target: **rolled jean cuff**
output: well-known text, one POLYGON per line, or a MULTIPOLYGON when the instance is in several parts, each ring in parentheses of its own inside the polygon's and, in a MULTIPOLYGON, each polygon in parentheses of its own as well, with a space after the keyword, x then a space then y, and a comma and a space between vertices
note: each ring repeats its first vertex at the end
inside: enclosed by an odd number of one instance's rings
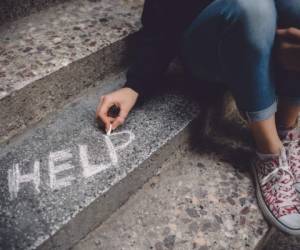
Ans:
POLYGON ((241 111, 241 112, 245 119, 249 122, 255 122, 269 119, 271 117, 276 113, 277 109, 277 99, 276 99, 271 106, 268 107, 262 110, 251 112, 245 111, 241 111))
POLYGON ((283 100, 290 104, 294 106, 300 106, 300 97, 293 97, 283 96, 279 96, 279 99, 282 100, 283 100))

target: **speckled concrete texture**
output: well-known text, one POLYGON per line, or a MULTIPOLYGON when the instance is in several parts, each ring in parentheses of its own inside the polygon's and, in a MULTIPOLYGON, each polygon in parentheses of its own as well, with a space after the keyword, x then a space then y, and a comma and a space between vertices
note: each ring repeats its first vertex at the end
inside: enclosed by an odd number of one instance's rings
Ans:
POLYGON ((163 165, 160 173, 154 177, 124 205, 104 223, 73 248, 73 250, 83 250, 88 249, 109 250, 166 250, 170 249, 183 250, 205 250, 254 249, 267 231, 268 227, 257 206, 253 184, 248 172, 248 166, 249 158, 232 154, 234 147, 231 143, 231 150, 224 150, 220 153, 203 153, 198 150, 193 150, 184 148, 175 155, 170 156, 169 160, 163 165))
POLYGON ((51 6, 56 3, 62 2, 67 0, 2 0, 0 3, 0 25, 5 22, 11 21, 21 17, 26 16, 30 14, 41 10, 51 6))
POLYGON ((3 25, 0 30, 1 57, 0 64, 1 71, 0 76, 1 97, 8 95, 13 91, 20 89, 26 85, 51 73, 104 47, 127 36, 130 33, 137 30, 142 1, 118 0, 111 1, 106 0, 93 2, 85 0, 76 0, 71 2, 65 3, 23 19, 19 21, 3 25))
POLYGON ((143 4, 143 0, 104 0, 100 1, 74 0, 58 5, 13 22, 0 26, 0 139, 9 137, 10 133, 14 134, 44 117, 50 112, 55 111, 72 98, 88 87, 94 85, 97 80, 102 79, 109 74, 113 74, 125 69, 128 64, 128 56, 132 42, 130 34, 135 33, 140 27, 140 18, 143 4))
POLYGON ((120 78, 110 82, 104 87, 94 90, 89 94, 82 97, 69 105, 59 114, 51 116, 46 120, 9 143, 0 145, 0 240, 0 244, 5 250, 14 249, 27 249, 42 245, 42 249, 65 249, 84 236, 106 218, 149 178, 153 176, 162 161, 170 155, 180 143, 180 139, 186 128, 199 112, 196 104, 182 97, 173 95, 160 96, 137 107, 128 118, 126 125, 109 136, 105 136, 99 129, 95 119, 95 111, 98 101, 98 96, 111 91, 120 86, 125 78, 120 78))

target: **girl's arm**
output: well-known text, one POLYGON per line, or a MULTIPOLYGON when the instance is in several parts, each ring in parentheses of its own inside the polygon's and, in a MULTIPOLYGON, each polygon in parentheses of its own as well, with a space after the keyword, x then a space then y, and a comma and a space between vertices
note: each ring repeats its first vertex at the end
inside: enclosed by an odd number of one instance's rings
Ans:
POLYGON ((158 87, 162 76, 168 68, 168 66, 176 54, 176 38, 174 30, 168 17, 165 13, 166 6, 163 5, 161 0, 145 0, 145 3, 142 16, 142 28, 138 33, 138 44, 134 52, 134 59, 132 64, 127 73, 127 79, 125 87, 101 97, 96 113, 97 118, 101 119, 105 125, 106 132, 111 129, 109 128, 115 129, 124 123, 128 114, 136 103, 138 97, 149 95, 154 90, 158 87), (120 108, 120 114, 114 118, 109 116, 108 111, 114 105, 120 108))
POLYGON ((170 26, 170 21, 164 10, 167 7, 161 3, 161 0, 146 0, 142 16, 142 28, 137 35, 138 40, 137 47, 134 52, 134 59, 132 64, 127 73, 127 81, 125 86, 135 90, 140 96, 149 95, 151 91, 158 87, 163 74, 165 73, 170 63, 176 54, 176 36, 173 31, 174 27, 170 26))

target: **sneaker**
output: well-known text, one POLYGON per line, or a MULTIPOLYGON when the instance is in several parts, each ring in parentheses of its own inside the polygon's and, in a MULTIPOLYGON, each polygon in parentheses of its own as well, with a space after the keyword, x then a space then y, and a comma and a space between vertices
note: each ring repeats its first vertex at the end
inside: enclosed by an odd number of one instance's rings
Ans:
POLYGON ((264 215, 271 223, 284 232, 295 235, 300 235, 300 200, 294 185, 295 179, 288 164, 285 148, 283 147, 279 155, 277 156, 257 157, 253 162, 253 169, 255 178, 258 203, 264 215))
POLYGON ((288 161, 291 168, 291 170, 295 178, 295 186, 296 190, 300 193, 300 130, 297 126, 296 128, 290 130, 284 131, 279 131, 279 135, 281 139, 286 150, 287 154, 288 161))

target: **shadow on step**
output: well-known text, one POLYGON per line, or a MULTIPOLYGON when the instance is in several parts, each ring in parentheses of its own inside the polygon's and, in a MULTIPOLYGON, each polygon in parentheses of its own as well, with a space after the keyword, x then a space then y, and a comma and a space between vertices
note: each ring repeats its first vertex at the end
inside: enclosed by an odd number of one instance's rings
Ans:
POLYGON ((186 74, 177 62, 171 66, 169 71, 164 81, 166 82, 165 87, 165 91, 187 96, 185 97, 195 101, 201 110, 200 115, 193 123, 189 130, 190 138, 190 148, 200 153, 213 152, 221 155, 224 161, 229 163, 241 172, 247 172, 249 169, 249 164, 244 164, 250 162, 253 155, 254 144, 245 122, 238 111, 232 97, 223 84, 219 84, 195 80, 186 74))

